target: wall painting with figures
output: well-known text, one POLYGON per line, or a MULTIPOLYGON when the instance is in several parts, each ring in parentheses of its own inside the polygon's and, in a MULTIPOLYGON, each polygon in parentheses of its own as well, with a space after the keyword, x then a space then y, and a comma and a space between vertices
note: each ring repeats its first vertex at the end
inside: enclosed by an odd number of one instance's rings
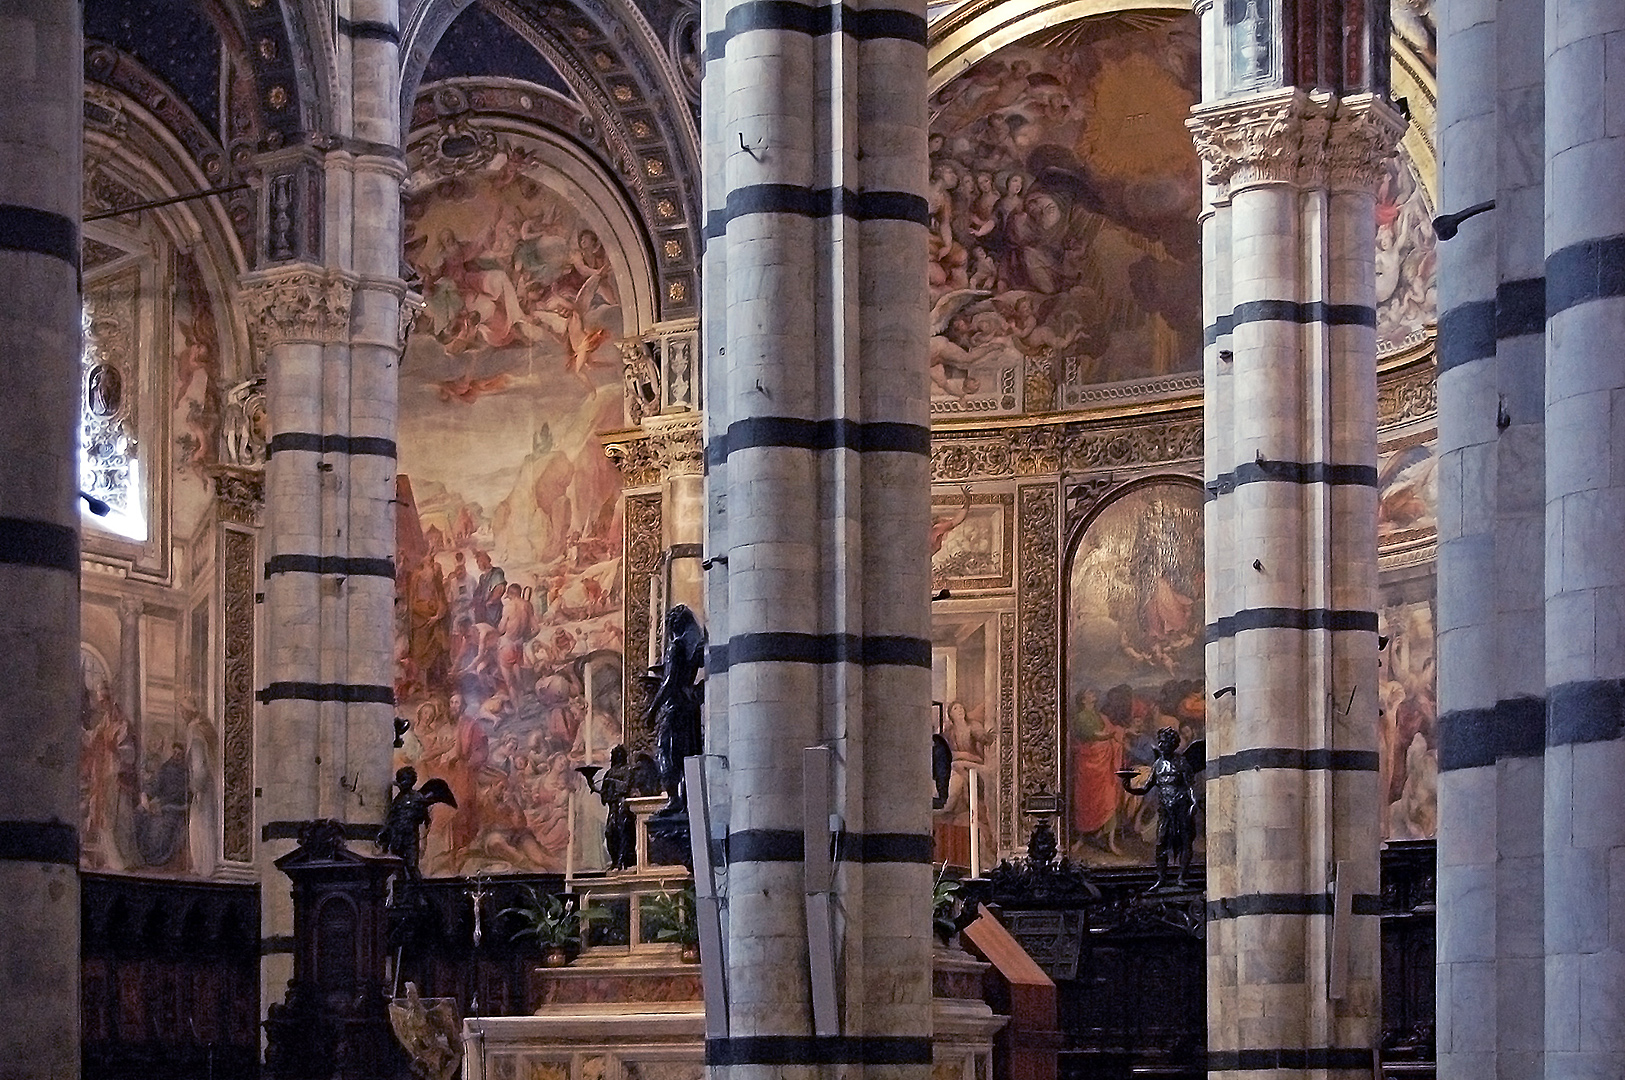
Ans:
POLYGON ((600 216, 524 145, 505 142, 483 169, 408 186, 406 252, 423 280, 425 307, 414 325, 402 367, 397 548, 397 701, 413 725, 397 762, 449 781, 459 809, 436 813, 422 859, 426 875, 589 869, 603 865, 594 805, 575 768, 605 762, 622 735, 622 508, 619 479, 596 434, 623 426, 620 287, 600 216))
MULTIPOLYGON (((1154 756, 1153 740, 1160 727, 1176 727, 1185 743, 1205 736, 1204 650, 1203 493, 1193 480, 1157 478, 1133 483, 1109 499, 1086 523, 1072 548, 1065 581, 1065 789, 1072 857, 1086 864, 1106 866, 1143 865, 1153 862, 1156 824, 1154 802, 1125 793, 1116 771, 1149 765, 1154 756)), ((1195 855, 1200 862, 1204 848, 1199 827, 1195 855)))

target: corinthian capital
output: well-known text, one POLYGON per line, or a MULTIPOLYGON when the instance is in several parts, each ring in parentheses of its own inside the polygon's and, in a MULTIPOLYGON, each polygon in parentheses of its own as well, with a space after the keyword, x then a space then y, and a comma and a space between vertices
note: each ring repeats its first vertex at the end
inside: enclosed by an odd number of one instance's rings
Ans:
POLYGON ((245 276, 240 285, 238 300, 257 351, 284 342, 327 342, 343 340, 348 336, 354 281, 347 275, 307 266, 283 268, 245 276))
POLYGON ((643 425, 664 475, 668 477, 701 474, 704 468, 704 452, 702 444, 701 420, 697 412, 644 418, 643 425))
POLYGON ((1336 190, 1374 190, 1404 128, 1404 121, 1383 99, 1368 93, 1339 98, 1329 92, 1289 89, 1197 106, 1186 123, 1204 166, 1207 181, 1227 194, 1248 187, 1267 184, 1287 184, 1303 187, 1326 187, 1336 190))

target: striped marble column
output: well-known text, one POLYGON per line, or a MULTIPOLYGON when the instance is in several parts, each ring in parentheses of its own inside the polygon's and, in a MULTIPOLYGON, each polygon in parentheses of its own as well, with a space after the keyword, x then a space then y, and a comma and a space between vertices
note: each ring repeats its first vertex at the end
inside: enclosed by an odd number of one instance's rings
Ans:
POLYGON ((81 302, 78 282, 81 154, 82 54, 79 5, 61 0, 0 0, 0 69, 6 72, 6 93, 0 105, 0 277, 9 284, 0 297, 0 332, 8 351, 0 370, 0 399, 7 403, 0 429, 0 604, 9 614, 0 630, 0 656, 7 657, 0 687, 0 722, 7 748, 0 766, 0 892, 8 913, 0 932, 0 995, 9 1015, 0 1036, 0 1074, 25 1080, 78 1076, 79 1045, 78 941, 79 545, 77 497, 81 302))
MULTIPOLYGON (((1211 212, 1204 238, 1209 353, 1206 388, 1208 511, 1208 665, 1214 700, 1208 757, 1208 1069, 1215 1075, 1370 1076, 1380 1023, 1377 902, 1376 603, 1375 187, 1402 126, 1369 70, 1326 72, 1305 58, 1249 51, 1315 37, 1268 24, 1238 28, 1224 23, 1240 9, 1215 5, 1202 13, 1210 60, 1205 97, 1189 123, 1207 170, 1211 212), (1299 89, 1293 82, 1341 85, 1341 92, 1299 89)), ((1359 21, 1359 12, 1328 3, 1314 13, 1331 25, 1359 21)))
POLYGON ((707 69, 703 100, 708 212, 706 272, 708 525, 710 649, 707 662, 711 749, 727 756, 727 1034, 707 1040, 707 1063, 737 1080, 823 1076, 925 1077, 931 1060, 929 758, 928 392, 927 387, 925 24, 923 3, 804 6, 752 0, 707 3, 707 69), (832 748, 831 797, 838 837, 833 882, 810 882, 803 852, 828 850, 824 822, 804 825, 804 747, 832 748), (823 887, 832 921, 833 1015, 814 1016, 806 894, 823 887))
POLYGON ((349 0, 338 12, 336 132, 312 136, 309 145, 266 160, 273 200, 281 175, 319 186, 321 197, 294 204, 308 215, 292 227, 295 235, 319 238, 293 262, 259 271, 243 280, 242 300, 266 355, 270 458, 266 472, 265 584, 265 641, 257 695, 261 703, 256 746, 262 899, 262 1002, 280 1001, 291 973, 292 904, 273 862, 295 844, 302 823, 323 818, 341 820, 351 840, 372 839, 388 805, 392 754, 396 419, 404 283, 400 276, 400 186, 406 171, 399 144, 396 0, 349 0), (318 205, 325 213, 321 223, 307 218, 318 205))
POLYGON ((1614 428, 1615 408, 1625 409, 1625 354, 1620 350, 1625 311, 1625 138, 1617 119, 1625 82, 1604 76, 1617 65, 1625 21, 1622 5, 1549 0, 1545 5, 1545 202, 1546 426, 1556 437, 1546 444, 1545 644, 1547 697, 1544 820, 1545 944, 1545 1075, 1549 1079, 1621 1075, 1625 1067, 1625 818, 1616 787, 1625 768, 1625 521, 1625 434, 1614 428))
POLYGON ((1440 460, 1439 619, 1440 789, 1437 1037, 1440 1075, 1448 1079, 1541 1074, 1542 836, 1544 693, 1544 592, 1530 568, 1541 565, 1544 540, 1544 330, 1542 137, 1543 61, 1542 6, 1535 0, 1509 0, 1486 12, 1451 5, 1440 11, 1440 210, 1453 213, 1494 199, 1496 211, 1466 221, 1440 247, 1439 442, 1440 460))

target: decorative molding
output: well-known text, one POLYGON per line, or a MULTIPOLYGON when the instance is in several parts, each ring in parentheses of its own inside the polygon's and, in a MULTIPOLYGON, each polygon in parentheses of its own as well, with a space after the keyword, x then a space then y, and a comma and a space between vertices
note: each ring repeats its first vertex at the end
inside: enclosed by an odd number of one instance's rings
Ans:
POLYGON ((934 483, 975 481, 1076 472, 1147 467, 1201 460, 1204 450, 1200 409, 1184 407, 1145 422, 1080 421, 933 432, 931 452, 934 483))
POLYGON ((244 276, 238 295, 238 302, 257 352, 285 342, 324 343, 344 340, 349 336, 351 308, 355 279, 348 275, 308 266, 293 266, 244 276))
POLYGON ((1328 91, 1307 91, 1296 87, 1231 101, 1197 106, 1186 123, 1205 168, 1206 181, 1228 195, 1247 187, 1268 184, 1374 191, 1405 127, 1405 122, 1392 107, 1376 95, 1362 94, 1340 99, 1328 91))
POLYGON ((1379 377, 1377 400, 1378 428, 1387 428, 1434 417, 1437 412, 1437 378, 1435 364, 1431 355, 1422 362, 1403 368, 1390 376, 1379 377))
POLYGON ((1018 661, 1023 674, 1019 691, 1019 719, 1018 786, 1010 790, 1017 814, 1028 796, 1041 790, 1056 791, 1058 776, 1059 681, 1058 584, 1059 533, 1057 526, 1057 493, 1054 484, 1035 484, 1018 488, 1019 581, 1017 592, 1018 661))
POLYGON ((1015 846, 1015 826, 1019 813, 1015 782, 1016 713, 1015 662, 1017 615, 1013 610, 999 613, 998 627, 999 689, 998 720, 999 724, 999 791, 1003 793, 999 825, 999 853, 1010 851, 1015 846))
MULTIPOLYGON (((253 803, 254 757, 253 697, 254 683, 254 571, 256 539, 252 533, 232 528, 221 529, 222 635, 224 646, 222 698, 223 784, 223 856, 228 861, 249 862, 253 859, 254 807, 253 803)), ((222 474, 217 474, 217 492, 222 492, 221 508, 232 505, 223 493, 227 487, 240 492, 253 488, 263 497, 263 477, 239 477, 222 485, 222 474)))
POLYGON ((651 582, 663 570, 662 523, 662 495, 658 492, 626 495, 625 516, 626 526, 624 648, 623 740, 631 752, 652 751, 653 732, 645 728, 643 719, 650 699, 650 689, 644 679, 654 616, 645 604, 651 593, 651 582))

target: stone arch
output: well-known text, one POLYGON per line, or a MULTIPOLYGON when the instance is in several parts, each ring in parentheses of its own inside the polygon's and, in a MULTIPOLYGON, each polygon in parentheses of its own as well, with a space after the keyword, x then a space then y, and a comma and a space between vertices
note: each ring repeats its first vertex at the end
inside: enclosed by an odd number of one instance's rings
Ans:
MULTIPOLYGON (((599 146, 616 179, 630 195, 649 237, 659 237, 659 318, 683 318, 697 313, 701 215, 698 137, 684 81, 652 27, 630 0, 577 0, 573 3, 538 4, 530 0, 486 0, 488 9, 539 52, 557 70, 576 97, 587 126, 576 136, 599 146)), ((420 80, 437 42, 469 0, 431 0, 408 16, 402 30, 402 122, 415 127, 421 103, 420 80)))

